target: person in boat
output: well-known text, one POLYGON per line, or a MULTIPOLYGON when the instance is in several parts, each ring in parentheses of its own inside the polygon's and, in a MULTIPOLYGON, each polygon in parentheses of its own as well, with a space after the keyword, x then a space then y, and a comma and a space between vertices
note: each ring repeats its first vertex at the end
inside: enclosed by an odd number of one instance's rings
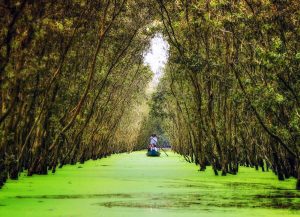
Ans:
POLYGON ((158 140, 157 136, 155 135, 157 134, 152 134, 150 138, 150 146, 149 144, 150 148, 149 146, 150 150, 151 151, 156 149, 154 148, 158 149, 156 147, 158 140))

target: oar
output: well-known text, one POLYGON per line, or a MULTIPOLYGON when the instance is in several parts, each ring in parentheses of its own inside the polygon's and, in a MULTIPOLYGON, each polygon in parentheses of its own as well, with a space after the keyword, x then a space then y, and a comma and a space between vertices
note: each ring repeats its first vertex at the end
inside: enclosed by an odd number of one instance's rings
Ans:
POLYGON ((163 151, 166 155, 167 157, 168 155, 165 150, 161 147, 160 147, 162 151, 163 149, 163 151))

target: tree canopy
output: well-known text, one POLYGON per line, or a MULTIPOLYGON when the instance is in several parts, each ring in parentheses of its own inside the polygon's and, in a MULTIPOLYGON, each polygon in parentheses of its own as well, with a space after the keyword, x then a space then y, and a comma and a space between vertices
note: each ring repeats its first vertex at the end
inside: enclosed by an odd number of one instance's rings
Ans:
POLYGON ((10 0, 0 3, 0 102, 0 186, 8 178, 17 179, 20 172, 27 169, 29 175, 46 173, 66 164, 101 158, 111 154, 146 147, 148 135, 154 131, 168 138, 174 150, 184 156, 186 160, 198 164, 202 172, 210 164, 216 175, 237 174, 240 165, 273 170, 281 181, 292 176, 298 179, 297 189, 300 189, 300 109, 299 104, 300 82, 300 2, 296 0, 205 0, 201 1, 191 0, 172 1, 168 0, 139 1, 135 0, 88 0, 48 1, 10 0), (152 76, 150 69, 143 62, 144 51, 148 49, 151 38, 160 31, 170 45, 169 56, 164 75, 151 97, 147 93, 147 88, 152 76), (147 102, 150 109, 146 112, 147 102))

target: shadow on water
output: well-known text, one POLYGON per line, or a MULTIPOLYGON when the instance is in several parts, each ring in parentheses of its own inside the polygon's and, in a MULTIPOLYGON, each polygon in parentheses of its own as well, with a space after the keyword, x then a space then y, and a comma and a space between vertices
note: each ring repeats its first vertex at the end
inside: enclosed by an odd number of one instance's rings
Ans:
POLYGON ((153 195, 149 195, 145 198, 137 198, 133 196, 132 197, 133 200, 123 201, 124 200, 104 202, 93 204, 96 205, 112 208, 113 207, 144 208, 168 209, 177 208, 195 208, 193 209, 201 208, 205 208, 209 210, 209 208, 217 207, 222 208, 264 208, 285 209, 298 210, 300 207, 300 202, 295 202, 291 200, 282 198, 278 199, 268 198, 268 200, 257 200, 257 196, 245 198, 230 197, 226 197, 218 198, 208 197, 207 195, 189 194, 177 195, 179 194, 171 195, 166 195, 157 194, 153 195))
POLYGON ((196 193, 174 194, 163 194, 159 193, 147 194, 87 194, 63 195, 47 195, 25 196, 15 196, 19 199, 37 199, 41 202, 44 202, 39 199, 77 199, 99 198, 102 202, 91 204, 111 208, 115 207, 138 208, 172 209, 192 208, 193 209, 205 209, 210 210, 214 207, 223 208, 263 208, 284 209, 299 210, 300 206, 300 196, 298 192, 293 193, 289 192, 275 191, 273 193, 265 195, 264 194, 248 195, 239 194, 237 195, 227 195, 221 196, 220 192, 212 193, 210 191, 200 194, 196 193))
POLYGON ((17 196, 14 198, 23 199, 79 199, 96 198, 129 198, 133 197, 129 194, 77 194, 71 195, 72 194, 68 195, 29 195, 17 196))

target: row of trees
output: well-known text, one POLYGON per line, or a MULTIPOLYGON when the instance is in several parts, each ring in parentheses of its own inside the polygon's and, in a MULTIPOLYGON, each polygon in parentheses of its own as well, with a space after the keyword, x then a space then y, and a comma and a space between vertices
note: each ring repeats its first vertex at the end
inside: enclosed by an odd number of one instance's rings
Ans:
POLYGON ((170 47, 169 61, 166 67, 165 75, 153 97, 151 112, 154 117, 159 117, 175 151, 183 155, 189 161, 194 162, 200 166, 200 170, 204 171, 207 165, 211 165, 216 175, 221 171, 222 176, 228 173, 237 174, 239 165, 251 166, 265 170, 267 166, 275 172, 280 180, 291 177, 298 178, 297 189, 300 189, 300 109, 299 104, 300 82, 300 2, 296 0, 233 0, 227 1, 213 0, 197 1, 193 0, 177 1, 169 1, 157 0, 158 9, 170 47))
MULTIPOLYGON (((136 140, 141 141, 152 132, 146 128, 139 132, 142 116, 136 105, 144 103, 145 89, 151 77, 151 73, 143 64, 143 52, 147 48, 151 33, 145 28, 159 18, 170 45, 170 54, 165 75, 152 99, 150 117, 144 121, 145 127, 150 126, 169 136, 174 149, 188 160, 199 165, 201 171, 211 164, 216 174, 237 173, 239 165, 272 168, 280 180, 293 176, 298 178, 297 188, 300 189, 300 159, 299 155, 300 117, 299 97, 300 87, 300 55, 299 51, 300 5, 299 0, 232 0, 228 1, 214 0, 182 0, 178 1, 164 0, 147 1, 121 0, 79 0, 57 1, 6 0, 0 3, 0 92, 0 186, 4 183, 7 177, 17 179, 19 172, 26 168, 29 174, 46 174, 49 168, 53 171, 63 164, 100 158, 116 152, 132 150, 136 140)), ((154 29, 158 27, 155 21, 154 29)))
POLYGON ((20 171, 28 169, 28 175, 37 174, 46 174, 49 169, 54 172, 57 167, 69 163, 83 162, 88 159, 97 159, 118 152, 131 150, 133 146, 140 124, 139 120, 131 121, 139 115, 136 106, 143 101, 145 88, 152 76, 149 69, 143 65, 143 52, 147 48, 151 34, 147 33, 144 27, 150 22, 151 12, 147 4, 136 1, 87 0, 49 1, 39 1, 18 0, 14 1, 1 1, 0 6, 0 100, 1 104, 0 115, 0 187, 7 178, 17 179, 20 171), (130 138, 125 135, 130 134, 130 138))

